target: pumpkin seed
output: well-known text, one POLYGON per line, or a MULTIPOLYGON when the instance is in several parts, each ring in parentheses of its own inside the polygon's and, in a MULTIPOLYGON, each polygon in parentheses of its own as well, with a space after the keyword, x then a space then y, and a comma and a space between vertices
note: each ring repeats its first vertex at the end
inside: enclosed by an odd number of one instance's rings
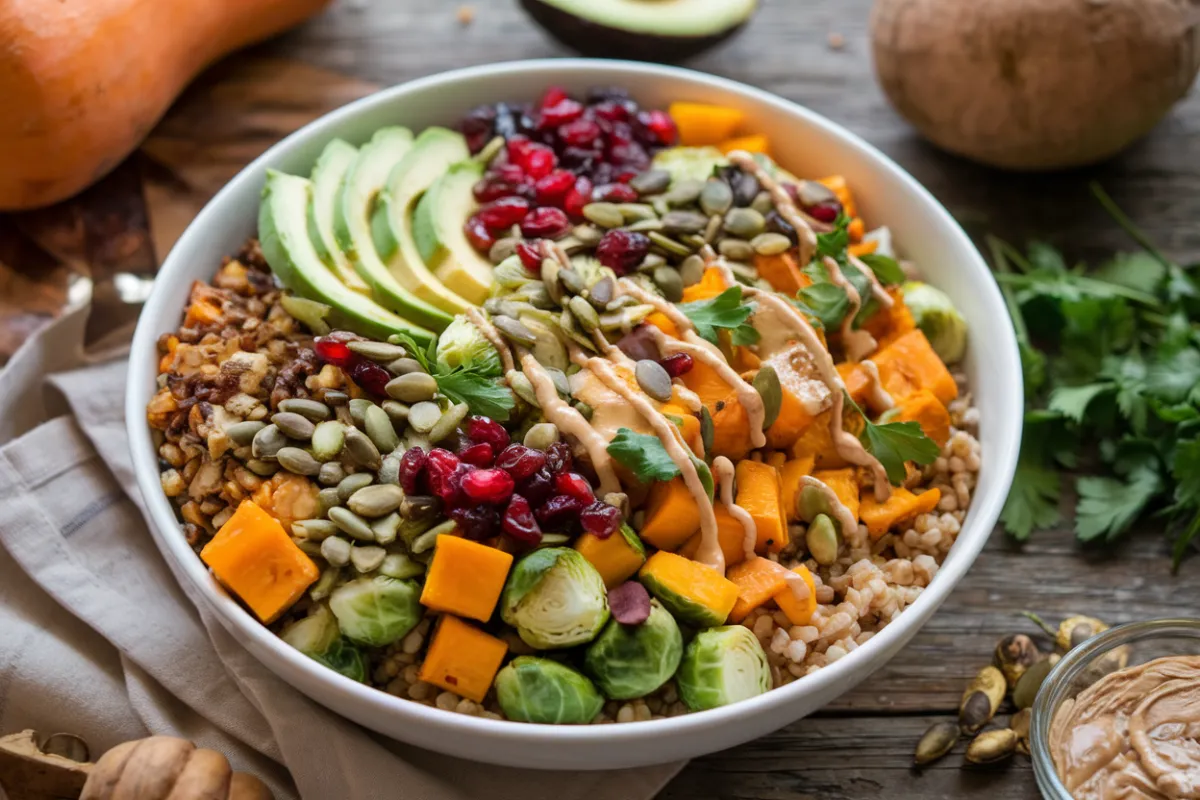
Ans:
POLYGON ((540 272, 541 281, 548 294, 549 298, 556 304, 561 303, 563 299, 562 288, 558 280, 558 274, 561 269, 561 266, 556 258, 544 258, 541 263, 540 272))
POLYGON ((387 554, 384 548, 372 545, 353 547, 350 554, 350 561, 359 573, 367 573, 379 568, 387 554))
POLYGON ((374 542, 374 534, 367 520, 345 507, 339 506, 329 510, 328 515, 330 520, 344 533, 356 540, 374 542))
POLYGON ((429 401, 414 404, 410 409, 408 422, 411 428, 421 433, 428 433, 438 421, 443 413, 437 404, 429 401))
POLYGON ((316 476, 319 472, 322 464, 309 453, 301 448, 288 446, 280 449, 276 457, 280 466, 289 472, 305 476, 316 476))
POLYGON ((634 222, 625 227, 631 232, 649 233, 662 231, 664 226, 660 219, 651 218, 634 222))
POLYGON ((530 275, 519 258, 510 257, 495 267, 492 274, 495 282, 504 289, 515 289, 530 281, 530 275))
POLYGON ((735 206, 744 207, 751 204, 760 191, 760 184, 756 177, 750 173, 735 169, 726 175, 733 191, 735 206))
POLYGON ((418 360, 408 357, 404 357, 391 362, 387 366, 389 371, 398 376, 413 373, 423 373, 424 369, 418 360))
POLYGON ((753 385, 763 401, 764 411, 763 430, 770 428, 778 416, 782 403, 782 389, 777 373, 771 365, 767 364, 760 367, 753 380, 753 385))
POLYGON ((287 446, 287 438, 282 431, 276 425, 272 424, 264 427, 255 434, 252 440, 252 454, 256 460, 274 459, 280 449, 287 446))
POLYGON ((333 567, 341 567, 349 564, 352 547, 349 541, 343 538, 334 536, 324 539, 321 543, 320 551, 323 558, 333 567))
POLYGON ((436 380, 429 374, 414 372, 398 376, 386 385, 385 390, 391 398, 407 403, 414 403, 430 399, 435 395, 437 388, 436 380))
POLYGON ((515 344, 528 347, 533 345, 537 339, 536 335, 527 327, 519 321, 509 316, 500 315, 493 317, 491 321, 498 331, 507 339, 515 344))
POLYGON ((696 203, 704 187, 704 182, 695 179, 687 178, 674 181, 664 199, 669 206, 678 207, 690 206, 696 203))
POLYGON ((380 406, 372 405, 365 413, 365 432, 381 453, 389 453, 399 447, 400 441, 389 416, 380 406))
POLYGON ((753 258, 754 254, 753 247, 746 241, 739 239, 727 238, 721 240, 717 246, 718 252, 726 258, 738 261, 748 261, 753 258))
POLYGON ((552 423, 542 422, 531 426, 524 436, 523 443, 526 447, 543 451, 548 449, 550 445, 559 441, 560 437, 558 427, 552 423))
POLYGON ((765 218, 761 213, 751 208, 733 208, 724 217, 724 230, 733 236, 747 240, 751 239, 763 231, 765 227, 765 218))
POLYGON ((508 376, 508 382, 510 387, 517 396, 530 405, 536 408, 540 408, 533 385, 528 378, 521 372, 514 372, 508 376))
POLYGON ((349 400, 349 396, 345 392, 338 390, 326 390, 323 394, 321 399, 327 406, 334 407, 343 406, 347 404, 349 400))
POLYGON ((624 224, 625 220, 620 210, 616 204, 608 202, 594 202, 585 205, 582 209, 583 216, 591 222, 603 228, 617 228, 624 224))
MULTIPOLYGON (((749 264, 735 260, 728 262, 728 267, 738 281, 747 285, 755 286, 760 279, 756 269, 749 264)), ((753 260, 752 254, 748 260, 753 260)))
POLYGON ((635 175, 627 184, 642 196, 654 195, 664 192, 671 184, 671 174, 665 170, 653 169, 635 175))
POLYGON ((348 405, 349 411, 353 424, 361 428, 364 426, 366 409, 373 405, 372 401, 363 398, 351 399, 348 405))
POLYGON ((256 475, 262 477, 269 477, 275 474, 279 468, 277 464, 272 461, 267 461, 256 458, 253 458, 246 462, 247 468, 256 475))
POLYGON ((327 319, 332 310, 328 305, 294 295, 285 294, 280 297, 280 304, 286 312, 304 325, 316 336, 322 336, 328 334, 331 329, 327 319))
POLYGON ((1014 634, 1006 637, 997 644, 994 655, 994 662, 1004 675, 1009 689, 1014 688, 1021 675, 1033 664, 1041 659, 1041 654, 1036 644, 1030 637, 1024 634, 1014 634))
POLYGON ((381 464, 381 456, 378 449, 368 436, 358 429, 353 427, 346 430, 345 443, 345 448, 351 457, 358 465, 372 470, 378 469, 381 464))
POLYGON ((402 519, 398 512, 394 511, 372 522, 371 527, 374 534, 376 543, 383 545, 390 545, 396 540, 402 519))
POLYGON ((489 140, 481 150, 471 158, 477 163, 485 165, 489 164, 506 144, 506 140, 504 136, 498 135, 489 140))
POLYGON ((723 217, 720 215, 714 215, 710 217, 703 234, 706 243, 710 245, 716 241, 722 230, 723 226, 723 217))
POLYGON ((345 427, 339 422, 335 420, 328 420, 318 424, 315 428, 311 437, 312 454, 320 461, 329 462, 336 458, 342 451, 345 441, 345 427))
POLYGON ((341 570, 330 564, 330 568, 322 571, 319 578, 309 591, 309 596, 313 602, 319 602, 327 598, 334 588, 338 585, 341 580, 341 570))
POLYGON ((1012 693, 1012 700, 1018 709, 1031 708, 1041 686, 1052 669, 1059 659, 1059 655, 1052 655, 1029 666, 1017 681, 1012 693))
POLYGON ((379 567, 380 574, 396 579, 405 579, 417 577, 424 574, 426 570, 426 566, 414 560, 406 554, 400 553, 391 553, 386 556, 379 567))
POLYGON ((489 250, 488 256, 493 264, 498 265, 506 259, 515 254, 515 247, 521 240, 511 237, 504 237, 496 241, 489 250))
MULTIPOLYGON (((651 272, 655 269, 666 264, 667 260, 663 257, 655 253, 648 253, 637 267, 637 272, 651 272)), ((627 297, 631 302, 636 302, 636 299, 624 294, 622 297, 627 297)), ((622 299, 618 296, 617 300, 622 299)))
POLYGON ((705 264, 702 258, 698 255, 690 255, 681 262, 678 272, 681 282, 684 287, 695 285, 702 280, 705 268, 705 264))
POLYGON ((833 516, 833 511, 824 493, 814 486, 804 485, 797 495, 797 512, 800 519, 806 521, 814 520, 819 513, 833 516))
POLYGON ((571 313, 579 324, 585 331, 590 332, 599 327, 599 315, 595 308, 588 301, 581 297, 571 297, 568 303, 568 307, 571 313))
POLYGON ((271 417, 272 423, 289 438, 300 440, 307 440, 311 438, 315 427, 312 421, 299 414, 290 412, 278 412, 271 417))
POLYGON ((751 202, 750 207, 755 210, 764 215, 764 216, 774 209, 774 204, 770 193, 766 191, 760 191, 751 202))
POLYGON ((670 254, 681 257, 685 257, 691 254, 691 250, 686 246, 656 231, 651 231, 647 235, 653 244, 670 254))
POLYGON ((364 340, 355 340, 347 343, 347 347, 353 352, 371 360, 383 363, 387 363, 408 356, 408 351, 401 345, 387 342, 364 340))
POLYGON ((602 501, 606 504, 617 508, 621 513, 622 518, 628 518, 630 510, 630 501, 628 495, 623 492, 609 492, 602 497, 602 501))
POLYGON ((396 428, 402 429, 407 420, 409 409, 407 405, 391 399, 384 401, 380 406, 389 417, 396 428))
POLYGON ((951 751, 958 740, 960 733, 957 723, 948 721, 942 721, 931 726, 920 739, 915 750, 914 763, 918 767, 927 765, 939 759, 951 751))
POLYGON ((964 733, 975 733, 993 718, 1008 688, 1003 674, 994 665, 982 668, 965 690, 960 701, 959 723, 964 733))
POLYGON ((309 519, 294 521, 291 526, 293 535, 313 541, 320 541, 338 533, 339 529, 333 522, 325 519, 309 519))
POLYGON ((719 214, 723 214, 731 208, 733 200, 732 191, 727 183, 718 179, 710 178, 705 183, 699 197, 699 204, 704 213, 710 216, 719 214))
POLYGON ((237 446, 246 446, 251 444, 258 433, 268 425, 261 421, 241 421, 233 424, 224 429, 227 437, 237 446))
POLYGON ((429 437, 432 442, 437 443, 443 441, 455 431, 469 413, 469 405, 465 403, 460 403, 452 406, 442 414, 439 420, 429 431, 429 437))
POLYGON ((702 406, 700 414, 700 429, 704 451, 706 454, 710 452, 712 447, 715 434, 715 428, 711 414, 706 406, 702 406))
POLYGON ((405 434, 402 450, 406 451, 415 447, 419 448, 427 452, 432 448, 432 444, 427 435, 410 429, 405 434))
POLYGON ((341 463, 337 461, 328 461, 322 465, 317 477, 318 482, 323 486, 335 486, 347 476, 347 472, 341 463))
POLYGON ((456 528, 456 523, 452 520, 448 520, 435 526, 414 539, 410 547, 410 551, 414 554, 418 554, 432 549, 436 545, 437 537, 443 534, 452 534, 456 528))
POLYGON ((653 280, 667 300, 674 303, 682 302, 684 285, 679 272, 670 266, 662 266, 653 271, 653 280))
POLYGON ((573 405, 576 410, 586 421, 590 421, 594 415, 594 410, 590 404, 582 401, 576 401, 573 405))
POLYGON ((635 364, 635 376, 639 385, 645 393, 655 400, 665 403, 671 400, 673 389, 670 376, 666 371, 657 361, 642 359, 635 364))
POLYGON ((305 398, 289 398, 278 403, 281 411, 299 414, 315 423, 330 419, 332 414, 331 410, 325 403, 305 398))
POLYGON ((699 233, 705 229, 708 221, 706 216, 693 211, 679 210, 673 210, 661 218, 664 233, 674 235, 699 233))
POLYGON ((756 253, 763 255, 776 255, 787 251, 791 246, 790 240, 784 235, 777 233, 762 233, 755 237, 750 241, 750 245, 756 253))
POLYGON ((347 503, 348 508, 355 513, 367 518, 378 518, 396 510, 405 496, 404 491, 396 484, 374 484, 363 488, 355 492, 348 498, 347 503))
POLYGON ((339 505, 343 502, 339 490, 335 487, 331 487, 320 490, 318 494, 318 502, 322 514, 327 514, 328 510, 339 505))
POLYGON ((996 729, 984 732, 976 737, 968 744, 965 754, 964 759, 968 764, 979 765, 996 763, 1011 757, 1016 750, 1017 740, 1017 735, 1012 729, 996 729))
POLYGON ((612 276, 605 275, 590 287, 588 297, 588 301, 594 306, 599 309, 604 309, 614 298, 616 285, 612 276))
POLYGON ((830 517, 824 514, 818 514, 809 525, 806 534, 806 545, 810 554, 819 565, 826 566, 831 565, 837 561, 839 546, 838 536, 833 522, 830 517))
POLYGON ((531 349, 532 355, 537 362, 545 366, 562 369, 567 367, 570 363, 566 348, 553 328, 562 326, 564 318, 570 322, 573 318, 565 307, 558 317, 550 316, 550 324, 543 324, 542 320, 529 317, 525 321, 530 330, 534 333, 536 340, 531 349))
POLYGON ((578 240, 585 247, 594 247, 599 242, 602 237, 602 233, 593 226, 585 224, 576 225, 572 230, 572 236, 578 240))
POLYGON ((573 295, 577 295, 583 292, 587 289, 587 285, 583 278, 578 272, 573 269, 562 269, 559 273, 559 279, 565 289, 573 295))
POLYGON ((800 204, 806 207, 836 200, 837 196, 832 190, 823 184, 816 181, 802 180, 797 186, 797 194, 800 204))
POLYGON ((652 206, 644 203, 623 203, 616 206, 621 213, 625 223, 632 223, 644 220, 657 218, 657 214, 652 206))
POLYGON ((563 396, 569 397, 571 395, 569 382, 566 375, 562 370, 552 367, 545 367, 545 371, 550 377, 558 393, 563 396))
POLYGON ((380 468, 377 472, 377 481, 381 484, 386 484, 399 485, 400 463, 402 452, 398 449, 383 457, 380 468))

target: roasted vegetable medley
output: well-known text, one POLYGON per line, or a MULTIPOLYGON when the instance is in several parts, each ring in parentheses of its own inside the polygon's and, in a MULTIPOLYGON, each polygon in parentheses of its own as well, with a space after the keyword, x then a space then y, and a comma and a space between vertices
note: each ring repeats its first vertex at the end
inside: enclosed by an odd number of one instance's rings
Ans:
POLYGON ((195 283, 180 328, 161 337, 160 387, 147 411, 160 445, 163 490, 178 506, 184 535, 221 584, 284 641, 333 670, 402 697, 460 713, 540 723, 582 723, 643 720, 723 706, 795 680, 857 649, 920 595, 956 538, 979 472, 978 416, 953 367, 967 347, 967 326, 948 298, 896 257, 887 228, 868 229, 843 178, 801 179, 774 162, 739 110, 692 103, 642 110, 619 89, 606 88, 577 99, 553 88, 534 106, 499 104, 468 113, 462 130, 385 128, 360 147, 333 140, 307 177, 269 173, 260 213, 258 238, 221 266, 211 284, 195 283))

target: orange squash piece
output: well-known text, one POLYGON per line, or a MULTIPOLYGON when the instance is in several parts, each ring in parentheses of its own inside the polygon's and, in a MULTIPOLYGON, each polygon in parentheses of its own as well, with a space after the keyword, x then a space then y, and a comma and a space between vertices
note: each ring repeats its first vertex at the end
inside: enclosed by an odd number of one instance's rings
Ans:
POLYGON ((865 233, 865 225, 863 220, 859 217, 855 217, 849 223, 847 228, 848 238, 851 243, 860 243, 865 233))
MULTIPOLYGON (((745 531, 741 523, 733 517, 723 503, 718 502, 714 507, 718 530, 718 544, 722 552, 727 567, 742 562, 745 558, 744 542, 745 538, 745 531)), ((697 531, 678 551, 679 554, 690 559, 694 559, 701 543, 702 533, 697 531)))
POLYGON ((799 458, 794 458, 786 461, 780 468, 784 506, 787 522, 799 522, 798 498, 801 478, 812 473, 815 461, 815 455, 807 454, 799 458))
POLYGON ((723 455, 735 461, 745 457, 751 448, 749 418, 744 408, 738 401, 737 394, 717 371, 701 361, 696 361, 692 369, 683 375, 684 385, 695 393, 708 409, 713 421, 714 433, 710 456, 723 455))
POLYGON ((817 181, 831 190, 838 199, 842 206, 845 214, 852 219, 858 216, 856 204, 844 175, 832 175, 817 181))
POLYGON ((791 367, 775 365, 782 391, 780 409, 776 419, 766 432, 767 443, 770 448, 783 449, 791 447, 817 419, 808 413, 799 399, 800 389, 798 383, 800 379, 791 367))
POLYGON ((859 513, 860 518, 866 525, 872 540, 877 540, 890 530, 898 530, 921 514, 930 512, 936 507, 940 499, 940 489, 932 488, 917 495, 902 487, 893 489, 887 501, 881 504, 875 500, 873 491, 865 490, 862 495, 859 513))
POLYGON ((847 249, 850 254, 856 257, 873 254, 877 250, 879 243, 875 240, 869 241, 862 241, 850 244, 847 249))
POLYGON ((857 520, 860 504, 860 491, 854 469, 848 467, 834 470, 819 470, 813 473, 813 477, 825 484, 836 494, 841 503, 847 507, 853 517, 857 520))
POLYGON ((951 420, 947 409, 929 390, 920 390, 903 399, 898 405, 895 421, 917 421, 923 432, 940 446, 944 446, 950 437, 951 420))
POLYGON ((699 452, 701 443, 700 422, 690 409, 676 401, 661 405, 658 409, 661 413, 670 417, 672 422, 676 423, 682 433, 684 441, 692 448, 693 452, 699 452))
POLYGON ((836 365, 837 370, 846 388, 847 392, 854 401, 861 406, 865 404, 870 380, 867 371, 860 363, 850 362, 841 362, 836 365))
POLYGON ((645 322, 656 327, 669 337, 677 339, 680 338, 680 333, 674 322, 667 316, 661 312, 655 311, 645 317, 645 322))
POLYGON ((201 558, 220 582, 246 604, 264 625, 272 622, 294 603, 319 577, 319 568, 290 538, 279 522, 250 500, 244 500, 235 512, 201 551, 201 558))
POLYGON ((748 512, 754 521, 757 531, 756 553, 778 552, 789 543, 790 539, 786 521, 786 513, 784 508, 782 484, 778 470, 768 464, 747 459, 737 463, 735 472, 737 488, 736 503, 748 512))
POLYGON ((773 598, 776 604, 793 625, 807 625, 818 607, 815 592, 815 582, 807 567, 800 565, 791 570, 802 577, 809 589, 807 596, 804 600, 797 599, 791 586, 785 586, 783 590, 775 594, 773 598))
POLYGON ((761 365, 761 361, 760 357, 746 346, 732 346, 732 359, 729 363, 739 375, 748 372, 756 371, 761 365))
POLYGON ((717 146, 721 152, 727 154, 736 150, 754 153, 769 154, 769 140, 764 134, 753 134, 733 138, 720 142, 717 146))
POLYGON ((431 609, 487 622, 491 617, 502 590, 513 561, 513 556, 498 549, 451 534, 442 534, 437 537, 436 547, 420 600, 421 604, 431 609))
POLYGON ((776 290, 790 296, 794 296, 797 292, 811 284, 811 278, 801 272, 800 267, 794 256, 789 251, 775 255, 756 255, 754 260, 759 276, 765 280, 776 290))
POLYGON ((701 280, 697 283, 684 288, 683 297, 683 302, 692 302, 709 299, 718 296, 728 288, 720 271, 715 268, 707 268, 703 274, 701 280))
POLYGON ((431 645, 419 672, 420 679, 477 702, 482 702, 488 692, 508 650, 505 642, 484 632, 454 616, 443 615, 434 633, 431 645))
POLYGON ((873 360, 877 364, 883 386, 897 402, 918 391, 927 388, 942 404, 947 404, 958 395, 957 386, 948 369, 931 347, 924 333, 918 328, 904 334, 877 353, 873 360))
POLYGON ((786 453, 777 450, 766 453, 765 462, 775 468, 781 470, 786 462, 787 458, 786 453))
POLYGON ((680 135, 680 144, 687 146, 701 146, 716 145, 731 138, 744 119, 744 113, 738 109, 722 106, 691 102, 672 102, 668 108, 668 112, 674 121, 680 135))
POLYGON ((747 617, 752 610, 763 605, 777 594, 787 588, 787 569, 781 565, 766 558, 757 558, 741 563, 727 570, 726 577, 738 586, 739 592, 738 599, 730 613, 730 622, 739 623, 747 617))
POLYGON ((637 572, 646 559, 645 549, 636 535, 625 525, 619 530, 603 540, 590 533, 585 533, 576 540, 574 548, 592 564, 604 579, 606 587, 611 588, 621 584, 637 572))
POLYGON ((894 304, 889 308, 881 309, 865 321, 863 328, 876 339, 878 351, 885 348, 898 338, 916 328, 915 321, 899 287, 891 287, 887 291, 894 304))
POLYGON ((661 550, 673 551, 686 542, 700 527, 700 512, 695 501, 680 475, 671 480, 657 482, 651 487, 647 500, 643 525, 638 534, 644 541, 661 550))
POLYGON ((724 623, 738 598, 738 587, 713 569, 674 553, 661 551, 654 554, 639 571, 642 583, 679 621, 698 627, 713 627, 724 623))

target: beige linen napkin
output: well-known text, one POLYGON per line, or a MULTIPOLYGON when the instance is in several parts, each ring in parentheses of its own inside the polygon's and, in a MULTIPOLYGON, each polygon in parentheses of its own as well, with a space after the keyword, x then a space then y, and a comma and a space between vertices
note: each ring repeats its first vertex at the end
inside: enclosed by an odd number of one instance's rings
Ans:
POLYGON ((281 799, 330 800, 384 798, 408 800, 641 800, 652 797, 683 765, 677 764, 605 773, 553 773, 476 764, 383 739, 312 702, 261 665, 225 631, 205 601, 176 579, 150 538, 132 471, 123 415, 126 363, 112 354, 85 356, 82 347, 86 308, 67 315, 29 341, 0 374, 0 650, 0 734, 32 727, 44 733, 68 731, 85 737, 95 757, 118 742, 153 734, 182 736, 227 755, 236 768, 260 775, 281 799))

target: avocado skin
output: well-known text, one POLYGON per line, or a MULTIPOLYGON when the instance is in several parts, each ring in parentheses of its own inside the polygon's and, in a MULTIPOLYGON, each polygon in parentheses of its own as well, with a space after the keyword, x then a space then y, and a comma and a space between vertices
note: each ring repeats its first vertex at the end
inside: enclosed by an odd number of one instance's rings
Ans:
POLYGON ((545 31, 561 44, 589 57, 614 58, 669 63, 679 62, 697 55, 732 37, 741 30, 749 19, 723 31, 705 36, 688 36, 656 35, 629 31, 600 24, 551 6, 538 0, 521 0, 521 6, 545 31))

